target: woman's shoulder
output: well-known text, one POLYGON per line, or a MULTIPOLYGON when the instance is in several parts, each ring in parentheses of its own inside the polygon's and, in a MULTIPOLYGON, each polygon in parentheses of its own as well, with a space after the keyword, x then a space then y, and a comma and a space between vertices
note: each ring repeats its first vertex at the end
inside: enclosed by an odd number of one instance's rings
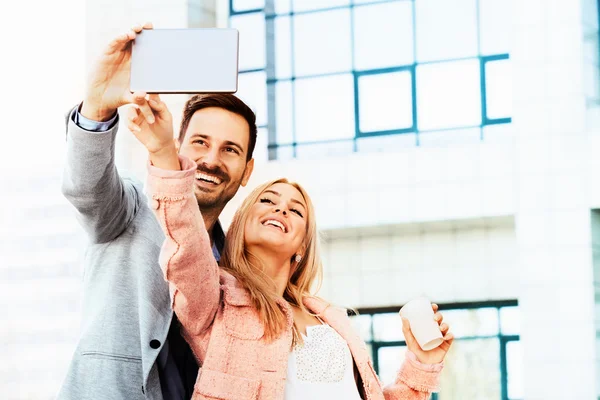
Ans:
POLYGON ((327 313, 339 314, 342 315, 347 316, 347 310, 346 308, 335 305, 328 301, 320 297, 313 295, 308 295, 303 298, 303 302, 306 307, 313 313, 319 315, 323 315, 327 313))

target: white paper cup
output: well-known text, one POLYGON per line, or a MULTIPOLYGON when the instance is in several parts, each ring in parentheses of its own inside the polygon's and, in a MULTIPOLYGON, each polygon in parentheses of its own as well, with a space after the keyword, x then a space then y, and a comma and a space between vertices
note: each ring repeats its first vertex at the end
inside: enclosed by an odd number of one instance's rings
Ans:
POLYGON ((425 296, 412 300, 403 306, 399 312, 402 317, 409 320, 412 333, 421 348, 425 351, 431 350, 439 346, 444 341, 438 324, 434 319, 434 315, 431 303, 425 296))

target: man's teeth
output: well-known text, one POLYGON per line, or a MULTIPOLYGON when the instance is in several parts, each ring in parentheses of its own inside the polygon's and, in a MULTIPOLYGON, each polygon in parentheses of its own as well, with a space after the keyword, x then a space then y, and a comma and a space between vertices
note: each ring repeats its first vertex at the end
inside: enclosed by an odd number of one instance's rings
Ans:
POLYGON ((278 227, 285 233, 286 230, 285 229, 284 225, 278 221, 272 220, 268 220, 264 222, 263 225, 272 225, 278 227))
POLYGON ((197 180, 202 180, 211 182, 216 184, 220 184, 222 181, 222 180, 214 176, 208 175, 200 172, 196 172, 196 176, 195 176, 197 180))

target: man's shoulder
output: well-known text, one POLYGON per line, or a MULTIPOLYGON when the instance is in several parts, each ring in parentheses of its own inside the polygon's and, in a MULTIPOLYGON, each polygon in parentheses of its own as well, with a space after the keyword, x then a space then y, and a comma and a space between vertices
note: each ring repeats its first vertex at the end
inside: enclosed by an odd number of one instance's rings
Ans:
POLYGON ((145 199, 144 192, 144 185, 142 181, 133 173, 127 170, 119 174, 125 183, 126 182, 134 187, 136 191, 140 194, 143 199, 145 199))

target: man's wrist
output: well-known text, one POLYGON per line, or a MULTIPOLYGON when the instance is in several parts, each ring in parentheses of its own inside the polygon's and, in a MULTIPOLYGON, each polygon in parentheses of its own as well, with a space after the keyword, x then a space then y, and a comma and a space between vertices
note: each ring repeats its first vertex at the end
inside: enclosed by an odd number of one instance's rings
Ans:
POLYGON ((97 106, 92 102, 88 100, 84 100, 81 109, 80 114, 84 117, 90 120, 100 122, 104 122, 108 121, 113 118, 117 111, 116 109, 105 108, 97 106))

